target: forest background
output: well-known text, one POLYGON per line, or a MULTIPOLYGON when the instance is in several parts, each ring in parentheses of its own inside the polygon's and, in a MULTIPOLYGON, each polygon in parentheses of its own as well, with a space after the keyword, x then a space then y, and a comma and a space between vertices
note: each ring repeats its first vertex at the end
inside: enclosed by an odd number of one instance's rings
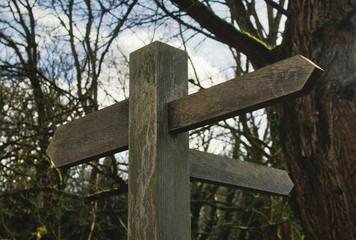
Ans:
POLYGON ((325 70, 315 89, 307 96, 211 125, 190 132, 190 147, 264 165, 288 170, 296 188, 289 197, 272 196, 196 182, 191 182, 191 215, 192 239, 356 239, 356 102, 355 98, 356 76, 356 2, 349 0, 302 0, 298 1, 246 0, 169 0, 128 0, 116 1, 86 0, 82 1, 66 0, 1 0, 0 6, 0 238, 9 239, 126 239, 127 225, 127 153, 117 154, 76 167, 57 169, 46 155, 46 149, 55 130, 59 126, 128 97, 128 65, 130 52, 155 40, 163 41, 187 51, 189 55, 189 74, 190 92, 197 91, 294 55, 301 54, 309 58, 325 70))

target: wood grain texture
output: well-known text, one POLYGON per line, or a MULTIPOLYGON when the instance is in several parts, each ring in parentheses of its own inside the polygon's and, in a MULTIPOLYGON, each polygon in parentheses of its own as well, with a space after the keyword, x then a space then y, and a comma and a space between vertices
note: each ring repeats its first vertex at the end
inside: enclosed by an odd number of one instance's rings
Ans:
MULTIPOLYGON (((322 70, 303 56, 296 56, 275 64, 196 93, 169 102, 168 107, 169 132, 181 132, 231 117, 248 111, 255 110, 286 99, 308 93, 314 85, 322 70)), ((128 149, 128 136, 129 100, 125 100, 58 128, 47 150, 48 154, 57 167, 77 164, 124 150, 128 149)))
POLYGON ((128 100, 125 100, 76 120, 65 125, 61 126, 57 129, 47 150, 47 153, 56 166, 59 167, 71 165, 75 165, 114 153, 128 149, 128 110, 129 104, 128 100))
POLYGON ((129 202, 128 239, 133 240, 162 239, 190 239, 190 183, 188 165, 188 134, 184 133, 172 135, 168 131, 168 113, 167 102, 187 94, 187 54, 182 51, 158 42, 154 42, 130 55, 130 73, 129 136, 129 202))
POLYGON ((308 93, 314 86, 322 71, 318 66, 302 56, 298 55, 268 66, 220 84, 176 100, 169 103, 169 129, 173 132, 180 132, 189 130, 232 117, 282 101, 308 93))
POLYGON ((293 188, 293 184, 286 171, 252 163, 219 156, 194 150, 189 150, 190 175, 191 179, 231 187, 236 187, 247 190, 279 195, 287 196, 293 188))

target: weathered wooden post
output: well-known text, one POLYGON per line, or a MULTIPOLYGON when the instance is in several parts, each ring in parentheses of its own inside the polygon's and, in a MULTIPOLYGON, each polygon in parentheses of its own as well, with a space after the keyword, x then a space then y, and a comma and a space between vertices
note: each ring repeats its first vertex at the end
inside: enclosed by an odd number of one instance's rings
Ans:
POLYGON ((188 149, 188 140, 187 131, 195 128, 267 106, 274 103, 306 94, 313 88, 322 70, 309 60, 301 56, 295 56, 290 58, 193 94, 187 96, 187 57, 185 52, 159 42, 155 42, 131 54, 130 65, 130 99, 120 102, 67 124, 58 128, 47 150, 48 154, 57 167, 74 165, 121 151, 129 148, 129 206, 128 239, 133 240, 190 239, 190 194, 189 179, 196 180, 261 192, 280 195, 288 195, 293 185, 286 171, 188 149))
POLYGON ((129 203, 128 239, 132 240, 165 239, 190 239, 190 196, 188 160, 188 133, 172 134, 168 133, 168 102, 186 95, 188 90, 187 79, 187 56, 185 52, 159 42, 155 42, 130 54, 130 84, 129 125, 129 203))

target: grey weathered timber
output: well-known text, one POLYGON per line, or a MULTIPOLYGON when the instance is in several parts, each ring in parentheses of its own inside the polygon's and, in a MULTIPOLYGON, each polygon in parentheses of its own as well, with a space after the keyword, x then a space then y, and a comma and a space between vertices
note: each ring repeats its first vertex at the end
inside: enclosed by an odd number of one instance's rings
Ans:
POLYGON ((56 131, 48 147, 47 152, 50 158, 58 168, 59 167, 71 165, 75 165, 114 153, 127 150, 128 146, 128 100, 126 100, 90 114, 67 124, 59 127, 56 131))
POLYGON ((293 187, 293 183, 290 179, 287 172, 283 170, 268 167, 261 165, 220 156, 194 150, 190 150, 189 154, 190 174, 191 179, 231 187, 236 187, 247 190, 278 195, 288 196, 293 187))
POLYGON ((185 52, 161 43, 156 42, 134 52, 130 56, 130 78, 129 131, 129 202, 128 239, 133 240, 162 239, 190 239, 190 194, 188 160, 188 137, 187 132, 172 136, 168 131, 168 102, 187 94, 187 57, 185 52))
MULTIPOLYGON (((169 103, 169 130, 179 132, 234 116, 244 112, 254 110, 284 100, 289 97, 305 94, 315 85, 317 77, 322 71, 318 66, 302 56, 296 56, 236 78, 202 91, 178 99, 169 103)), ((129 101, 125 100, 99 111, 65 125, 58 128, 48 148, 48 154, 57 167, 68 165, 73 165, 123 150, 128 149, 128 109, 129 101)))
POLYGON ((187 96, 187 55, 182 51, 159 42, 155 42, 130 54, 130 102, 126 100, 72 122, 57 129, 47 151, 51 159, 57 167, 77 164, 130 148, 129 161, 129 199, 128 240, 165 239, 190 239, 190 179, 261 192, 280 195, 288 195, 294 185, 285 171, 280 170, 188 149, 188 135, 185 131, 254 110, 293 97, 307 93, 315 85, 316 79, 322 71, 318 66, 301 56, 291 58, 191 95, 187 96))
POLYGON ((169 127, 170 131, 179 132, 190 130, 204 125, 213 123, 247 112, 271 105, 271 104, 308 93, 314 86, 322 71, 318 66, 302 56, 298 55, 265 67, 223 83, 184 97, 169 103, 169 127))

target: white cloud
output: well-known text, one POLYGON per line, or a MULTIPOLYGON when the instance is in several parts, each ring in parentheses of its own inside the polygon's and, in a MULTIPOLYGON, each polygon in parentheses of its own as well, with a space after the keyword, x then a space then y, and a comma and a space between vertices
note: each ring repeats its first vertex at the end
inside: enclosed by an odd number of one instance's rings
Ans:
MULTIPOLYGON (((194 65, 194 67, 198 76, 200 84, 203 86, 201 87, 207 88, 222 82, 226 81, 226 78, 222 75, 220 70, 216 67, 215 67, 203 57, 195 55, 190 54, 189 52, 191 58, 194 65)), ((189 64, 189 71, 188 78, 196 80, 196 77, 194 73, 193 68, 191 64, 189 64)), ((197 89, 192 88, 189 92, 193 92, 197 90, 197 89)))
MULTIPOLYGON (((226 81, 227 79, 219 68, 219 66, 227 66, 230 64, 221 62, 225 60, 229 61, 230 59, 221 55, 229 53, 216 48, 214 49, 208 48, 209 54, 203 51, 195 52, 191 51, 188 45, 188 53, 192 61, 201 84, 205 89, 213 85, 226 81), (215 53, 218 56, 214 56, 215 53)), ((154 41, 164 39, 164 35, 159 33, 154 33, 145 31, 131 32, 127 31, 118 36, 116 47, 118 49, 113 51, 114 58, 119 59, 124 57, 128 58, 129 54, 146 45, 154 41)), ((119 83, 117 77, 115 79, 114 75, 110 76, 113 72, 109 70, 103 70, 100 78, 106 80, 102 82, 101 89, 99 93, 99 101, 102 106, 108 106, 114 101, 106 96, 108 92, 114 99, 119 99, 121 100, 128 96, 128 92, 124 95, 120 85, 124 83, 125 91, 128 91, 128 86, 129 79, 123 82, 119 83)), ((182 44, 178 41, 171 41, 166 44, 182 49, 182 44)), ((188 78, 194 79, 196 78, 191 64, 189 64, 189 70, 188 78)), ((128 74, 127 66, 121 66, 124 68, 119 71, 123 74, 121 78, 128 74)), ((189 91, 191 93, 197 91, 197 88, 191 87, 189 91)))

